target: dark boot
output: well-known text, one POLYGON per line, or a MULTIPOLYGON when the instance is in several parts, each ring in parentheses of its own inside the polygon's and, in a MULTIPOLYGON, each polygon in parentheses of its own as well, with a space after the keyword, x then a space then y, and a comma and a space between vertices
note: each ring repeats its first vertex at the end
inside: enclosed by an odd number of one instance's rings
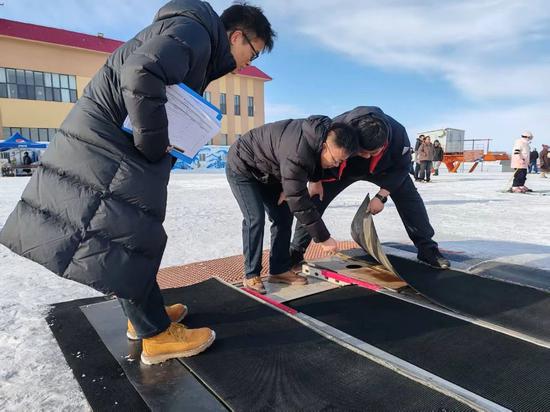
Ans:
POLYGON ((428 248, 430 249, 425 249, 418 252, 417 257, 419 260, 433 267, 441 269, 447 269, 451 267, 450 261, 445 258, 440 252, 438 248, 428 248))

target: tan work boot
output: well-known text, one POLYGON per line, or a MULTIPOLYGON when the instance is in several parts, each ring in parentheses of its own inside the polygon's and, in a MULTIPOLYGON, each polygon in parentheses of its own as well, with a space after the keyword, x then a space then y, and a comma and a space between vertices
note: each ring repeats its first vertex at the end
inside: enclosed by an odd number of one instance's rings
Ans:
POLYGON ((266 290, 264 285, 259 275, 251 278, 245 278, 243 281, 243 286, 257 292, 261 294, 266 294, 266 290))
POLYGON ((167 330, 153 337, 143 339, 142 344, 142 348, 141 361, 148 365, 156 364, 174 358, 194 356, 208 348, 215 341, 215 332, 209 328, 187 329, 184 325, 177 323, 171 323, 167 330))
MULTIPOLYGON (((170 306, 166 306, 165 309, 169 318, 171 322, 179 322, 185 318, 188 313, 188 308, 184 305, 179 303, 170 306)), ((131 340, 137 340, 141 339, 137 336, 135 329, 130 321, 128 319, 127 338, 131 340)))
POLYGON ((308 282, 306 278, 296 274, 290 270, 281 274, 275 275, 269 275, 268 282, 273 283, 282 283, 290 285, 306 285, 308 282))

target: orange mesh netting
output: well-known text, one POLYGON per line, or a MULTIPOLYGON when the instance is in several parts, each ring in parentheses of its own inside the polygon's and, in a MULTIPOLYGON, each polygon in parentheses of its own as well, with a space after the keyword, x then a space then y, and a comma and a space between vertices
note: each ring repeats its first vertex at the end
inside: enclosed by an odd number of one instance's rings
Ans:
MULTIPOLYGON (((193 263, 185 265, 169 267, 161 269, 158 274, 157 279, 161 288, 172 288, 185 286, 200 282, 212 277, 216 276, 228 282, 236 282, 242 279, 244 270, 243 255, 234 256, 193 263)), ((305 257, 307 260, 316 259, 327 256, 322 250, 320 246, 312 242, 306 252, 305 257)), ((261 275, 265 277, 268 273, 269 264, 268 262, 269 256, 269 250, 263 252, 262 264, 263 268, 261 275)), ((354 241, 342 241, 337 243, 341 250, 349 249, 359 247, 354 241)))

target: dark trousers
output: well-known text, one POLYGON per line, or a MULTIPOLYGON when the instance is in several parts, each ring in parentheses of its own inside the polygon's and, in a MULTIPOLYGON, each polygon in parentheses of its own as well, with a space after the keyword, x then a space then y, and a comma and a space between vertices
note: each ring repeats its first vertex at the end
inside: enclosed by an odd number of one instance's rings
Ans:
POLYGON ((291 265, 289 251, 292 228, 293 216, 286 202, 279 206, 277 203, 283 187, 279 184, 263 184, 257 180, 236 173, 227 165, 226 175, 233 194, 243 215, 242 229, 243 247, 243 253, 245 261, 245 276, 249 278, 259 276, 262 268, 262 258, 265 217, 266 211, 271 223, 271 244, 269 260, 270 274, 274 275, 281 274, 289 270, 291 265))
MULTIPOLYGON (((390 195, 395 205, 409 237, 413 242, 420 253, 424 250, 438 247, 437 243, 433 241, 434 231, 430 223, 424 203, 410 177, 408 175, 403 184, 390 195)), ((323 201, 320 201, 318 197, 314 197, 314 202, 322 215, 333 199, 341 192, 350 185, 357 181, 362 180, 369 181, 379 186, 383 186, 383 181, 372 176, 362 178, 347 178, 339 181, 323 183, 324 192, 323 201)), ((297 222, 291 245, 291 253, 293 257, 293 264, 297 263, 301 260, 311 240, 305 228, 297 222)))
POLYGON ((512 186, 515 187, 524 186, 526 181, 527 175, 527 169, 516 169, 515 174, 514 172, 514 177, 512 186))
POLYGON ((414 169, 414 177, 415 179, 419 179, 419 177, 421 166, 420 162, 415 162, 414 169))
POLYGON ((432 165, 432 161, 422 161, 420 165, 419 179, 427 181, 431 181, 430 180, 432 165))
POLYGON ((534 173, 538 173, 538 171, 537 160, 534 160, 530 162, 528 168, 528 172, 531 173, 534 171, 534 173))
POLYGON ((118 298, 126 317, 131 321, 139 338, 147 338, 158 334, 166 330, 170 325, 170 320, 166 312, 164 305, 164 301, 159 288, 158 284, 155 280, 149 289, 143 297, 139 299, 128 299, 118 298))

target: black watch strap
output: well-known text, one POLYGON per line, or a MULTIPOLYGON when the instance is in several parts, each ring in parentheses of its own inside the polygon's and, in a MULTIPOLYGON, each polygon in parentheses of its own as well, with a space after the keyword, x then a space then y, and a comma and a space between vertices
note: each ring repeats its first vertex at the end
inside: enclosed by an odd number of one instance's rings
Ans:
POLYGON ((386 203, 387 199, 387 197, 385 196, 383 196, 377 193, 375 196, 375 198, 379 199, 383 204, 386 203))

